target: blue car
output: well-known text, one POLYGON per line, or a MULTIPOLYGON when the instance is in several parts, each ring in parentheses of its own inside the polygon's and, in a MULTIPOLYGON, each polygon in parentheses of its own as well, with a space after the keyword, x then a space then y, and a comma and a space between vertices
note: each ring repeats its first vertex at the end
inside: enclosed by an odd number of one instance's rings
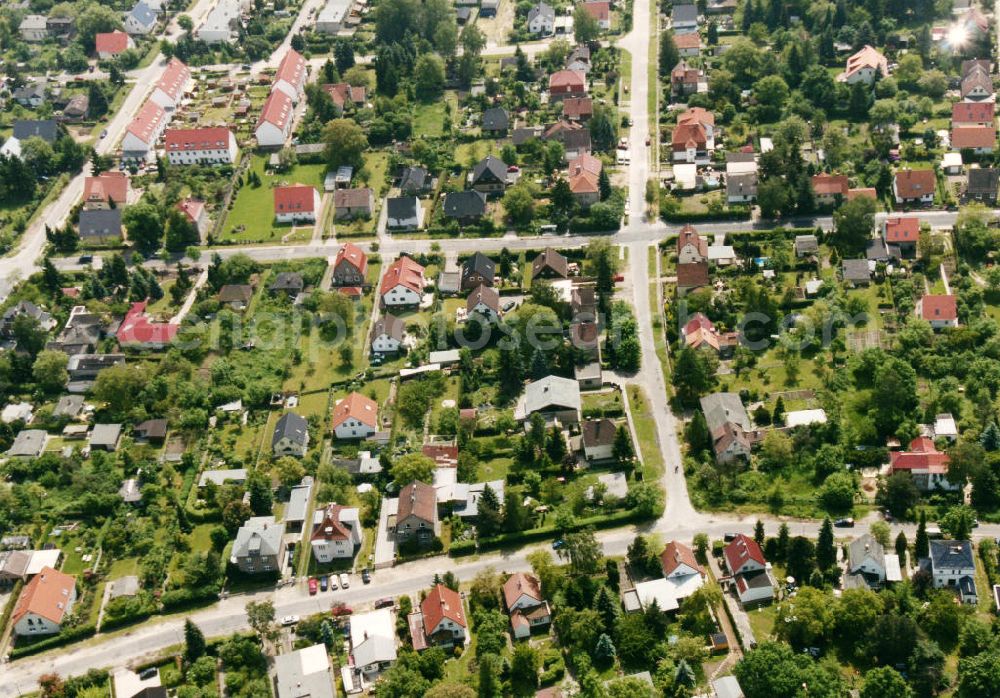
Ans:
POLYGON ((325 575, 320 578, 320 590, 324 592, 328 590, 328 577, 325 575))
POLYGON ((553 542, 552 547, 555 551, 565 547, 566 543, 563 539, 558 539, 553 542))

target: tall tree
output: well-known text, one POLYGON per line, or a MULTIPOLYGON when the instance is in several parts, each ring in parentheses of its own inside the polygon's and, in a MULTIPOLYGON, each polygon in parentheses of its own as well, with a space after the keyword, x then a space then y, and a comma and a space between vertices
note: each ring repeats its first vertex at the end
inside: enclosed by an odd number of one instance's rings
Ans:
POLYGON ((477 528, 481 537, 490 537, 500 530, 502 523, 501 505, 496 492, 487 484, 484 488, 478 504, 477 528))
POLYGON ((919 515, 917 532, 916 533, 914 553, 917 559, 925 558, 929 556, 929 538, 926 529, 926 513, 922 508, 919 515))
POLYGON ((189 618, 185 620, 184 628, 185 648, 185 661, 190 664, 205 654, 206 646, 206 642, 203 634, 200 628, 189 618))
POLYGON ((834 540, 833 528, 831 520, 827 516, 824 520, 818 535, 818 539, 816 549, 816 561, 819 568, 824 571, 833 566, 836 562, 837 555, 834 540))

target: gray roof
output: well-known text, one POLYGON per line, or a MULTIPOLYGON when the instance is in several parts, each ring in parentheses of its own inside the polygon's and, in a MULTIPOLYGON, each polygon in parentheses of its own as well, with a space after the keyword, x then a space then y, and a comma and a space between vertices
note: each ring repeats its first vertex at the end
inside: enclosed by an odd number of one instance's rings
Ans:
POLYGON ((617 433, 617 425, 610 419, 603 418, 601 419, 589 420, 583 423, 581 430, 583 443, 587 446, 605 446, 613 444, 617 433))
POLYGON ((149 27, 156 23, 157 14, 148 6, 143 2, 139 1, 133 8, 129 14, 144 27, 149 27))
POLYGON ((797 252, 804 253, 808 253, 817 252, 819 249, 818 240, 815 235, 799 235, 795 237, 794 245, 797 252))
POLYGON ((541 2, 530 9, 527 16, 527 20, 529 23, 534 19, 539 16, 547 18, 551 21, 554 21, 555 16, 555 12, 553 8, 544 2, 541 2))
POLYGON ((276 556, 280 551, 285 528, 284 523, 276 523, 274 516, 251 517, 238 531, 232 550, 232 558, 248 557, 252 552, 261 556, 276 556))
POLYGON ((127 503, 136 503, 141 501, 142 497, 140 484, 137 478, 131 478, 123 482, 119 490, 119 496, 127 503))
POLYGON ((108 424, 95 424, 92 430, 89 441, 90 446, 113 447, 117 446, 122 430, 122 425, 119 423, 112 423, 108 424))
POLYGON ((478 163, 473 170, 473 182, 476 183, 483 179, 487 181, 494 179, 500 182, 506 182, 506 177, 507 165, 501 160, 493 155, 489 155, 478 163))
POLYGON ((109 598, 112 600, 123 597, 131 597, 136 595, 140 588, 138 576, 128 575, 112 581, 109 585, 109 598))
POLYGON ((575 380, 551 375, 531 383, 526 386, 524 395, 525 417, 537 411, 543 411, 551 407, 581 410, 581 401, 579 385, 575 380))
POLYGON ((44 448, 47 435, 44 430, 34 429, 20 431, 16 436, 11 447, 5 454, 9 456, 33 457, 39 455, 44 448))
POLYGON ((419 206, 419 201, 416 196, 402 196, 400 197, 391 197, 387 199, 387 216, 389 219, 402 220, 407 220, 416 217, 419 206))
POLYGON ((476 272, 483 277, 492 281, 495 275, 495 262, 485 255, 480 252, 476 252, 464 261, 462 267, 462 278, 466 277, 476 272))
POLYGON ((842 271, 844 280, 848 281, 869 280, 871 276, 869 264, 867 259, 846 259, 842 261, 842 271))
POLYGON ((509 126, 509 117, 508 113, 505 109, 498 107, 492 107, 485 110, 482 117, 482 130, 506 130, 509 126))
POLYGON ((467 297, 466 306, 467 312, 471 314, 477 306, 481 303, 491 310, 495 313, 499 313, 500 303, 499 293, 493 288, 484 284, 480 284, 477 288, 472 289, 467 297))
POLYGON ((968 174, 967 193, 971 195, 986 195, 995 196, 998 192, 998 181, 1000 181, 1000 170, 992 168, 974 168, 969 170, 968 174))
POLYGON ((739 426, 745 431, 751 431, 752 427, 748 414, 738 394, 730 392, 719 392, 702 397, 700 401, 701 407, 704 413, 709 430, 713 432, 728 423, 733 423, 739 426))
POLYGON ((202 473, 199 480, 199 487, 204 487, 208 482, 212 482, 218 485, 222 485, 227 481, 231 481, 239 483, 245 482, 248 473, 246 469, 240 468, 236 469, 207 470, 202 473))
POLYGON ((78 415, 83 408, 84 400, 83 396, 77 395, 63 395, 59 400, 52 413, 53 417, 59 417, 64 416, 73 418, 78 415))
POLYGON ((307 510, 312 488, 313 481, 311 477, 307 476, 303 479, 301 484, 292 488, 290 494, 288 504, 285 509, 284 520, 287 522, 300 522, 305 521, 307 510))
POLYGON ((270 290, 301 290, 304 286, 302 275, 297 272, 281 272, 276 276, 274 281, 269 286, 270 290))
POLYGON ((756 153, 750 152, 735 151, 726 153, 726 163, 735 163, 756 162, 756 153))
POLYGON ((932 540, 930 544, 930 556, 934 569, 961 569, 974 568, 974 560, 972 546, 968 540, 961 541, 949 540, 932 540))
POLYGON ((52 323, 52 316, 32 302, 27 300, 23 300, 8 309, 3 315, 4 322, 13 322, 18 316, 25 315, 36 320, 42 325, 46 325, 52 323))
POLYGON ((727 196, 751 196, 756 197, 757 193, 758 178, 756 173, 733 174, 726 177, 726 186, 727 196))
POLYGON ((710 682, 716 698, 744 698, 745 695, 737 679, 733 676, 725 676, 710 682))
POLYGON ((427 169, 419 166, 411 166, 406 168, 403 172, 400 183, 400 187, 401 191, 415 193, 424 191, 430 185, 430 177, 427 169))
POLYGON ((393 315, 387 313, 379 318, 373 326, 372 337, 375 338, 383 334, 387 334, 391 338, 402 341, 405 331, 405 324, 403 320, 393 315))
POLYGON ((688 4, 684 5, 674 5, 672 12, 672 20, 674 24, 681 22, 696 22, 698 14, 696 6, 692 4, 688 4))
POLYGON ((14 122, 12 137, 22 141, 32 137, 38 137, 50 143, 54 142, 58 136, 58 126, 55 120, 19 120, 14 122))
POLYGON ((519 127, 514 129, 512 135, 512 141, 515 146, 520 145, 533 138, 541 138, 544 132, 543 126, 530 126, 528 127, 519 127))
POLYGON ((851 542, 848 547, 848 553, 849 569, 853 570, 857 568, 864 562, 865 558, 870 556, 884 566, 884 548, 870 533, 866 533, 851 542))
POLYGON ((82 210, 79 215, 79 233, 82 238, 91 237, 102 237, 121 236, 121 221, 122 209, 108 209, 82 210))
MULTIPOLYGON (((46 84, 43 80, 42 82, 33 82, 18 88, 13 91, 13 96, 16 101, 28 101, 34 98, 45 99, 46 84)), ((46 122, 28 122, 31 123, 48 123, 46 122)))
POLYGON ((336 698, 336 691, 334 687, 333 675, 325 645, 317 645, 274 657, 275 676, 274 681, 277 698, 336 698))
POLYGON ((283 438, 287 437, 291 441, 298 444, 305 444, 308 437, 308 424, 306 419, 295 413, 289 412, 283 415, 277 422, 272 439, 272 448, 283 438))
POLYGON ((484 215, 486 208, 486 196, 481 192, 473 190, 458 192, 450 192, 446 194, 444 204, 444 212, 447 217, 456 218, 478 217, 484 215))

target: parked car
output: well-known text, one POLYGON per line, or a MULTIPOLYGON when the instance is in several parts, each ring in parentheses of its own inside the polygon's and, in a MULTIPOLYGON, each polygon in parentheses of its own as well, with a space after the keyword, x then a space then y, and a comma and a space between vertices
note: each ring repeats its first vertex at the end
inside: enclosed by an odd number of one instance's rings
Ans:
POLYGON ((724 534, 724 541, 728 543, 734 540, 736 536, 736 534, 732 532, 728 532, 724 534))
POLYGON ((108 130, 107 129, 103 129, 101 132, 100 137, 102 139, 106 138, 108 134, 108 130))
POLYGON ((325 575, 320 578, 320 590, 324 592, 328 590, 329 586, 329 578, 325 575))
POLYGON ((316 578, 310 578, 308 581, 309 595, 315 595, 318 590, 318 584, 316 578))
POLYGON ((91 264, 93 261, 93 255, 83 255, 79 257, 78 262, 80 264, 91 264))
POLYGON ((298 615, 289 615, 281 618, 281 625, 286 627, 294 625, 298 623, 300 619, 298 615))
POLYGON ((362 580, 364 584, 368 584, 371 580, 371 576, 369 571, 366 567, 362 571, 362 580))
POLYGON ((566 546, 566 542, 561 539, 556 539, 552 544, 553 550, 558 550, 566 546))
POLYGON ((349 588, 349 576, 345 573, 340 573, 339 577, 340 587, 344 589, 349 588))
POLYGON ((835 520, 833 525, 836 527, 854 528, 855 523, 853 518, 841 518, 836 520, 835 520))
POLYGON ((331 608, 331 614, 335 617, 351 615, 352 613, 352 609, 342 602, 338 602, 333 604, 331 608))
POLYGON ((158 672, 158 667, 148 667, 138 674, 139 678, 144 681, 151 679, 157 676, 158 672))
POLYGON ((336 573, 329 575, 329 584, 331 590, 337 590, 338 588, 337 574, 336 573))
POLYGON ((502 312, 508 312, 515 308, 517 304, 515 300, 507 300, 501 307, 502 312))
POLYGON ((389 607, 394 606, 394 599, 391 597, 385 597, 375 601, 374 606, 377 609, 389 607))

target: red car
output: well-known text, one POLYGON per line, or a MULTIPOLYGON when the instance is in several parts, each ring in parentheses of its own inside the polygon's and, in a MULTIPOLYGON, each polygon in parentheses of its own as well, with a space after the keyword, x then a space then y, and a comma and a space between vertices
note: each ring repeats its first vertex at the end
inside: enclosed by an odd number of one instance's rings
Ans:
POLYGON ((352 613, 352 609, 343 603, 335 603, 331 608, 331 615, 335 617, 351 615, 352 613))
POLYGON ((377 609, 393 606, 395 602, 393 598, 389 597, 378 599, 373 606, 377 609))
POLYGON ((308 583, 309 595, 315 595, 318 591, 318 581, 314 578, 309 578, 308 583))

